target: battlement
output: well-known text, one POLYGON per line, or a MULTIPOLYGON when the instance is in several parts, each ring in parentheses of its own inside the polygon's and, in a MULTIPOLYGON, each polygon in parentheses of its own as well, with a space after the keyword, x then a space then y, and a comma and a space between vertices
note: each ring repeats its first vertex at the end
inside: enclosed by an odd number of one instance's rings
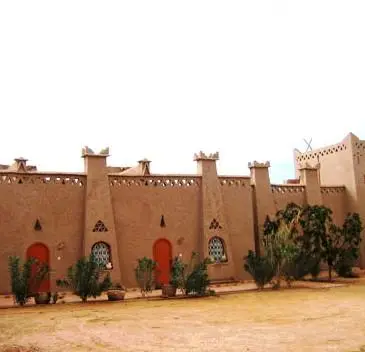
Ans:
POLYGON ((136 176, 118 175, 109 175, 109 183, 111 187, 147 187, 170 188, 177 188, 197 187, 201 185, 201 177, 194 175, 151 175, 147 177, 136 176))
POLYGON ((208 155, 201 151, 198 153, 194 154, 194 161, 205 160, 209 160, 214 161, 219 160, 219 152, 211 153, 208 155))
POLYGON ((105 157, 109 156, 109 147, 107 147, 103 149, 98 153, 95 153, 92 149, 87 146, 86 146, 82 148, 82 157, 89 156, 98 156, 105 157))
POLYGON ((263 162, 253 161, 248 163, 248 167, 251 169, 252 168, 269 168, 271 166, 269 161, 263 162))
POLYGON ((53 173, 41 173, 21 174, 17 172, 2 172, 0 175, 0 184, 15 185, 24 185, 22 184, 31 185, 41 185, 39 184, 53 185, 57 184, 62 185, 70 185, 74 186, 83 187, 86 183, 86 174, 71 174, 63 173, 65 174, 53 173))

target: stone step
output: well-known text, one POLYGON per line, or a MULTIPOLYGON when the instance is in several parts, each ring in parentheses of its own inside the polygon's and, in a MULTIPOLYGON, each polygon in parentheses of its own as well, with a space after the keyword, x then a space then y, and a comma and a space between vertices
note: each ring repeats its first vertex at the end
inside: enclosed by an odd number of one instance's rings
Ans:
POLYGON ((240 282, 239 280, 236 280, 232 278, 227 278, 229 279, 210 280, 210 284, 211 286, 215 285, 230 284, 236 284, 240 282))

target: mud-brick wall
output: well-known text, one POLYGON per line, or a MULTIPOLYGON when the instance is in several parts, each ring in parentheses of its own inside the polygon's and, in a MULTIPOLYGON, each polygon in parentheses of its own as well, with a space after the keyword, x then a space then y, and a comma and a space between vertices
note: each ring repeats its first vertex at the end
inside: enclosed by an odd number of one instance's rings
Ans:
POLYGON ((271 185, 272 192, 274 199, 274 203, 277 211, 283 209, 290 203, 294 203, 301 206, 305 204, 306 199, 305 190, 305 186, 299 185, 271 185))
POLYGON ((252 188, 250 182, 250 178, 245 178, 233 177, 229 178, 223 177, 219 178, 221 184, 227 224, 230 231, 233 259, 235 263, 236 277, 240 279, 250 279, 250 276, 243 270, 243 258, 248 254, 248 250, 255 250, 253 209, 252 202, 252 188))
POLYGON ((345 218, 347 214, 346 201, 347 197, 346 188, 342 187, 331 186, 329 187, 321 187, 321 193, 322 197, 323 205, 329 208, 333 211, 332 217, 334 222, 338 225, 342 225, 345 218))
POLYGON ((84 221, 85 177, 78 175, 38 175, 0 174, 0 241, 1 245, 0 256, 0 293, 6 293, 10 291, 8 268, 8 257, 15 254, 25 260, 27 248, 36 242, 40 242, 47 246, 50 252, 51 280, 51 289, 55 290, 55 280, 65 275, 68 266, 72 265, 81 255, 81 251, 84 221), (35 230, 34 226, 38 218, 42 230, 35 230))
POLYGON ((189 260, 192 251, 201 251, 200 237, 202 232, 201 223, 202 216, 201 211, 201 177, 163 176, 133 177, 129 176, 121 177, 110 177, 112 202, 114 211, 116 231, 119 250, 121 273, 123 284, 130 287, 136 285, 134 271, 138 259, 145 256, 153 258, 153 246, 156 240, 163 238, 169 240, 172 246, 172 255, 175 256, 181 253, 185 262, 189 260), (161 219, 163 215, 165 226, 161 228, 161 219))

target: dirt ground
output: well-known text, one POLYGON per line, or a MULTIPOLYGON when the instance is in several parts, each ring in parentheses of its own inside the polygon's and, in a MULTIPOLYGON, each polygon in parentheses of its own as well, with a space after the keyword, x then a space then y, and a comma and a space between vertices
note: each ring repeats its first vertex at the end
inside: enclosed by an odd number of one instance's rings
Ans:
MULTIPOLYGON (((223 294, 217 297, 167 300, 127 300, 123 302, 112 302, 94 301, 85 304, 75 303, 0 309, 0 351, 27 351, 23 349, 9 349, 10 346, 22 346, 30 351, 207 351, 215 350, 224 351, 304 351, 365 351, 365 319, 365 282, 363 278, 354 284, 341 284, 297 283, 294 288, 275 291, 269 290, 261 292, 254 291, 238 292, 252 287, 248 284, 235 286, 237 292, 230 294, 223 294)), ((224 286, 215 289, 220 293, 234 289, 224 286)))

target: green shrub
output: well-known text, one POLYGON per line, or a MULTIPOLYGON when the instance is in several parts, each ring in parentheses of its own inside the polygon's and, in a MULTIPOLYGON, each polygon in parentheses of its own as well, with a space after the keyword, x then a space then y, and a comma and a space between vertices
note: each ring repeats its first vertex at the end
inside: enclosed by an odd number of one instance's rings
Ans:
POLYGON ((291 276, 295 280, 299 280, 306 276, 306 275, 310 274, 314 277, 318 276, 320 269, 320 259, 313 257, 302 252, 300 252, 295 258, 292 262, 285 266, 284 269, 285 276, 291 276))
POLYGON ((62 280, 58 279, 56 282, 58 286, 70 289, 76 295, 80 297, 83 302, 87 302, 87 298, 100 296, 103 292, 109 289, 112 284, 109 273, 102 279, 101 278, 102 271, 95 259, 93 255, 89 257, 84 257, 77 261, 75 265, 68 268, 67 278, 62 280))
POLYGON ((342 277, 347 278, 355 277, 356 276, 353 272, 352 270, 355 264, 357 258, 355 258, 351 252, 344 251, 344 252, 339 255, 336 263, 334 268, 337 274, 342 277))
POLYGON ((179 257, 175 257, 172 265, 171 273, 171 277, 170 284, 174 285, 176 288, 181 289, 182 293, 186 295, 192 294, 201 296, 209 294, 208 287, 210 283, 208 275, 208 265, 212 262, 208 257, 201 261, 198 252, 192 252, 189 263, 185 264, 179 257))
POLYGON ((179 289, 182 289, 184 285, 183 278, 184 268, 185 268, 184 264, 180 258, 179 257, 175 257, 172 263, 171 270, 171 278, 169 283, 175 287, 179 289))
POLYGON ((138 259, 138 263, 136 268, 135 269, 135 274, 136 280, 140 288, 142 296, 144 297, 148 292, 151 292, 155 283, 155 271, 157 263, 151 259, 146 257, 145 257, 138 259))
POLYGON ((269 258, 265 256, 260 256, 251 250, 249 250, 248 255, 244 258, 245 262, 244 264, 244 268, 253 278, 258 288, 261 289, 267 284, 271 282, 275 275, 275 269, 272 264, 269 258))
POLYGON ((202 261, 199 260, 197 253, 193 253, 198 262, 194 266, 191 272, 187 276, 185 284, 185 294, 193 294, 197 295, 202 296, 207 294, 207 289, 210 283, 207 270, 207 265, 211 263, 210 259, 206 258, 202 261))
POLYGON ((16 303, 22 306, 33 296, 35 292, 31 292, 37 289, 42 281, 49 273, 49 268, 45 263, 40 263, 37 259, 33 258, 28 258, 22 265, 19 256, 10 256, 9 258, 8 267, 10 275, 11 287, 12 294, 16 303))
POLYGON ((363 229, 362 223, 360 217, 358 213, 353 213, 347 215, 342 228, 338 228, 337 232, 341 233, 340 234, 338 242, 338 247, 337 256, 334 268, 338 275, 344 277, 352 277, 357 276, 351 271, 360 255, 360 251, 361 233, 363 229))

